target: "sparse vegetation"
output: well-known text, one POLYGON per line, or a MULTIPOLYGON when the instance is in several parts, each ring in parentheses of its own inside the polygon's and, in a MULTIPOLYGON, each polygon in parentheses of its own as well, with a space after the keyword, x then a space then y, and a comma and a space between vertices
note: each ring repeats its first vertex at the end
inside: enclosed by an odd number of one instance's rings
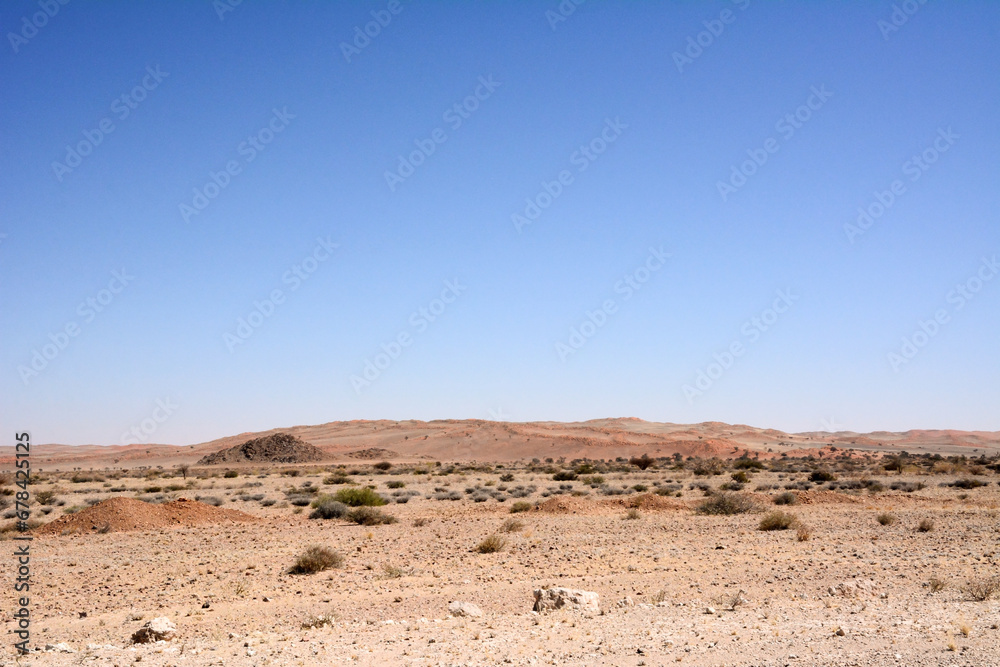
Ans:
POLYGON ((321 495, 315 500, 311 504, 314 509, 309 516, 310 519, 337 519, 342 518, 348 514, 348 507, 344 503, 337 501, 332 495, 321 495))
POLYGON ((699 514, 712 515, 733 515, 757 511, 758 507, 751 497, 739 492, 714 493, 699 505, 696 510, 699 514))
POLYGON ((793 492, 787 491, 781 493, 774 497, 773 502, 776 505, 794 505, 798 503, 798 496, 793 492))
POLYGON ((517 532, 524 528, 524 524, 522 521, 512 518, 508 518, 502 525, 500 530, 506 533, 517 532))
POLYGON ((642 515, 640 511, 636 508, 630 508, 626 513, 624 517, 625 520, 634 520, 641 519, 642 515))
POLYGON ((986 601, 992 598, 1000 589, 1000 577, 994 576, 992 577, 979 577, 968 580, 963 586, 961 590, 966 599, 979 602, 986 601))
POLYGON ((289 574, 311 574, 342 566, 344 559, 342 555, 326 547, 320 546, 311 546, 302 554, 297 558, 295 563, 289 570, 289 574))
POLYGON ((387 514, 380 510, 370 506, 359 506, 347 513, 346 518, 351 521, 360 525, 370 526, 386 524, 392 524, 398 521, 394 516, 387 514))
POLYGON ((898 521, 897 517, 893 514, 888 512, 882 512, 877 515, 877 520, 880 525, 885 526, 889 526, 894 524, 898 521))
POLYGON ((510 508, 510 513, 518 513, 530 511, 532 508, 532 504, 528 502, 524 501, 519 501, 513 503, 510 508))
POLYGON ((483 554, 493 553, 501 551, 506 546, 506 540, 499 535, 494 534, 484 539, 477 545, 475 549, 478 553, 483 554))
POLYGON ((338 490, 334 495, 334 499, 342 503, 351 507, 358 507, 367 506, 372 507, 385 505, 389 502, 373 490, 366 487, 349 487, 338 490))
POLYGON ((934 521, 929 518, 924 518, 919 522, 917 530, 920 532, 931 532, 934 528, 934 521))
POLYGON ((932 576, 928 581, 928 587, 931 592, 938 592, 944 589, 947 585, 947 581, 943 578, 936 576, 932 576))
POLYGON ((767 531, 786 530, 797 525, 798 521, 797 517, 793 514, 780 511, 773 511, 764 516, 761 520, 758 529, 762 531, 767 531))

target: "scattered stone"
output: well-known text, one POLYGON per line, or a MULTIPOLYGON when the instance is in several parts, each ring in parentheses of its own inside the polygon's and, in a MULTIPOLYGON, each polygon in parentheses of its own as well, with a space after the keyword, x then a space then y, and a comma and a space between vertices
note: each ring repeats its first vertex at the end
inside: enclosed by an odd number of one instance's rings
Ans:
POLYGON ((132 635, 131 640, 134 643, 152 643, 158 641, 166 641, 170 639, 174 636, 176 629, 175 625, 166 617, 158 617, 149 621, 132 635))
POLYGON ((871 580, 864 579, 862 580, 856 580, 841 582, 835 586, 831 586, 828 590, 829 595, 833 596, 852 597, 857 597, 861 595, 866 595, 873 596, 876 594, 875 585, 871 580))
POLYGON ((65 643, 59 643, 57 644, 46 644, 44 651, 48 652, 74 653, 77 652, 65 643))
POLYGON ((538 612, 559 609, 565 606, 572 606, 585 611, 600 612, 599 595, 595 592, 586 591, 563 588, 534 589, 534 596, 535 600, 533 610, 538 612))
POLYGON ((716 609, 713 607, 709 606, 705 608, 704 613, 712 615, 716 614, 716 609))
POLYGON ((483 613, 479 607, 473 603, 457 601, 453 601, 449 603, 448 610, 450 615, 456 617, 482 617, 483 613))
POLYGON ((626 596, 626 597, 618 601, 617 604, 618 607, 634 607, 635 604, 631 597, 626 596))

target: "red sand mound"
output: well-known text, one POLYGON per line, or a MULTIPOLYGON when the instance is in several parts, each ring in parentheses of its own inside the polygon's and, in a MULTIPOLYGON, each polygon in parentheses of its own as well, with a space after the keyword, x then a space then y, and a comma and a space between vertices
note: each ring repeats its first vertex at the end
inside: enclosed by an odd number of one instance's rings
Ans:
POLYGON ((286 433, 279 433, 249 440, 240 445, 207 455, 198 461, 198 465, 210 465, 215 464, 257 462, 282 463, 305 463, 322 461, 329 458, 322 450, 296 437, 286 433))
POLYGON ((64 516, 38 528, 35 534, 71 534, 144 530, 230 521, 255 521, 256 517, 237 510, 222 509, 184 498, 161 505, 157 505, 130 498, 114 497, 74 514, 64 516))
POLYGON ((615 498, 604 501, 608 505, 627 508, 634 508, 644 510, 687 510, 691 509, 691 505, 683 501, 650 493, 643 493, 641 494, 615 498))

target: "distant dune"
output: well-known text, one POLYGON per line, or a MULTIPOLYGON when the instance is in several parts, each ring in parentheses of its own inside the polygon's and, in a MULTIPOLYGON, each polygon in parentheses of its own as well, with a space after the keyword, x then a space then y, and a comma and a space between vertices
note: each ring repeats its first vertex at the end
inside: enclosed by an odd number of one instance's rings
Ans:
MULTIPOLYGON (((898 433, 811 432, 791 434, 771 429, 712 422, 691 425, 649 422, 634 418, 613 418, 570 423, 554 422, 505 422, 478 420, 442 420, 428 421, 354 420, 239 434, 195 445, 181 447, 161 444, 96 446, 37 445, 32 449, 35 468, 171 466, 181 463, 196 464, 201 458, 241 445, 250 440, 286 433, 319 448, 327 459, 346 463, 359 460, 359 452, 384 450, 385 458, 401 461, 439 460, 444 461, 504 461, 552 457, 610 459, 647 453, 651 456, 686 456, 732 458, 746 455, 770 458, 784 454, 792 456, 832 456, 846 449, 862 452, 899 452, 980 455, 1000 452, 1000 432, 969 432, 949 430, 914 430, 898 433)), ((13 460, 12 447, 0 448, 0 461, 9 465, 13 460)))

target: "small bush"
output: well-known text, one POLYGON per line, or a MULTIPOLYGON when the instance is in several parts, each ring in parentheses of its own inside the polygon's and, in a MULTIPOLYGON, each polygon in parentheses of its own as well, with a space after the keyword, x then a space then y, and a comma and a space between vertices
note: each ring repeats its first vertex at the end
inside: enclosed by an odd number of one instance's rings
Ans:
POLYGON ((530 511, 532 507, 531 503, 523 501, 519 501, 513 503, 510 508, 510 513, 518 513, 530 511))
POLYGON ((387 504, 387 500, 371 489, 367 488, 348 487, 338 490, 334 496, 334 499, 351 507, 374 506, 381 506, 387 504))
POLYGON ((415 527, 422 527, 428 524, 429 520, 426 518, 421 517, 414 520, 412 525, 415 527))
POLYGON ((750 479, 746 472, 741 470, 742 471, 735 472, 731 474, 731 479, 736 482, 743 484, 748 483, 750 479))
POLYGON ((222 505, 225 501, 219 497, 213 496, 196 496, 195 500, 206 504, 218 507, 222 505))
POLYGON ((511 482, 515 481, 515 476, 511 473, 505 473, 500 476, 500 481, 505 482, 511 482))
POLYGON ((642 518, 641 512, 636 508, 630 508, 624 517, 625 520, 636 520, 642 518))
POLYGON ((552 478, 555 481, 571 481, 577 479, 577 473, 570 471, 561 471, 554 474, 552 478))
POLYGON ((396 517, 387 514, 373 507, 367 506, 360 506, 348 512, 346 518, 351 521, 360 525, 370 526, 397 523, 396 517))
POLYGON ((297 559, 295 563, 289 570, 289 574, 310 574, 324 571, 328 569, 340 567, 343 563, 344 559, 342 555, 326 547, 318 546, 311 546, 301 555, 297 559))
POLYGON ((346 505, 336 500, 333 496, 327 495, 323 495, 312 502, 313 511, 309 516, 310 519, 337 519, 342 518, 348 513, 348 509, 346 505))
POLYGON ((502 532, 508 533, 520 531, 524 527, 524 523, 521 521, 513 518, 509 518, 502 524, 501 529, 502 532))
POLYGON ((399 489, 406 487, 405 482, 398 480, 393 480, 386 483, 386 487, 392 489, 399 489))
POLYGON ((53 504, 56 498, 55 492, 51 490, 41 491, 35 494, 35 499, 39 504, 44 505, 48 505, 53 504))
POLYGON ((1000 589, 1000 577, 970 579, 962 588, 962 592, 967 599, 980 602, 990 600, 1000 589))
POLYGON ((980 480, 969 478, 964 478, 956 481, 950 484, 951 487, 963 489, 973 489, 986 486, 987 482, 980 480))
POLYGON ((773 502, 776 505, 794 505, 798 503, 798 499, 796 494, 790 491, 786 491, 774 497, 773 502))
POLYGON ((934 521, 929 518, 924 518, 919 522, 917 530, 920 532, 929 532, 933 530, 934 526, 934 521))
POLYGON ((898 520, 896 516, 888 512, 884 512, 877 515, 877 520, 880 525, 887 526, 895 524, 898 520))
POLYGON ((224 474, 224 478, 230 479, 235 478, 237 478, 239 475, 238 471, 234 470, 227 470, 224 474))
POLYGON ((629 460, 629 464, 637 467, 643 471, 655 465, 655 459, 651 458, 646 454, 644 454, 640 457, 634 457, 629 460))
POLYGON ((812 532, 811 528, 808 526, 800 523, 797 527, 796 539, 800 542, 808 541, 811 538, 812 532))
POLYGON ((375 469, 383 472, 387 471, 392 468, 393 463, 386 461, 382 461, 373 465, 375 469))
POLYGON ((761 461, 755 459, 741 458, 734 463, 734 468, 748 470, 763 470, 765 466, 761 461))
POLYGON ((741 493, 724 492, 714 494, 701 503, 696 510, 699 514, 714 515, 732 515, 752 512, 758 509, 756 503, 748 496, 741 493))
POLYGON ((817 483, 820 482, 828 482, 836 480, 836 476, 828 471, 824 470, 816 470, 811 473, 809 477, 810 481, 817 483))
POLYGON ((931 592, 938 592, 944 589, 947 585, 947 581, 940 577, 935 576, 930 578, 928 582, 928 586, 931 592))
POLYGON ((323 481, 324 484, 331 485, 337 485, 348 484, 352 482, 352 478, 342 473, 336 473, 326 477, 323 481))
POLYGON ((773 511, 764 516, 759 525, 758 530, 765 531, 786 530, 797 525, 798 521, 796 516, 790 513, 779 511, 773 511))
POLYGON ((476 547, 476 551, 481 554, 493 553, 501 551, 506 546, 506 540, 502 537, 498 535, 491 535, 480 542, 476 547))

